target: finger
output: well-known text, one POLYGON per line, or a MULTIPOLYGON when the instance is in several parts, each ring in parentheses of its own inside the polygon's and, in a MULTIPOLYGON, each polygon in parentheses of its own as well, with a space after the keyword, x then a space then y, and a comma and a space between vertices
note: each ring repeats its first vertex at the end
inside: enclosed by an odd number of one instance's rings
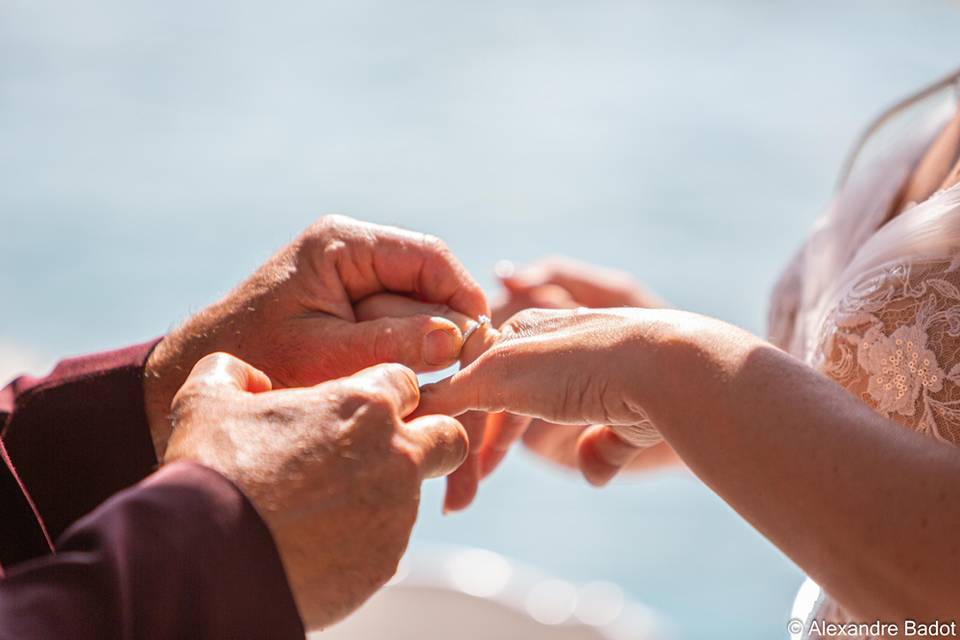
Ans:
POLYGON ((581 435, 577 443, 577 452, 580 469, 587 481, 596 486, 602 486, 611 480, 618 472, 632 461, 643 450, 624 441, 611 427, 603 425, 595 425, 585 430, 581 435))
POLYGON ((491 414, 487 422, 483 443, 480 448, 480 464, 481 478, 486 477, 495 469, 506 455, 512 444, 521 438, 531 423, 531 418, 505 412, 491 414))
POLYGON ((490 410, 481 400, 479 387, 472 382, 474 367, 468 367, 445 379, 437 382, 425 385, 421 388, 420 404, 417 409, 417 415, 440 414, 458 416, 471 409, 490 410))
MULTIPOLYGON (((462 346, 460 353, 461 366, 466 366, 480 355, 495 342, 498 333, 488 325, 478 326, 475 320, 441 305, 425 303, 394 294, 375 294, 354 306, 357 319, 392 317, 421 313, 430 313, 443 316, 456 323, 461 331, 469 333, 469 338, 462 346)), ((450 475, 444 507, 445 512, 460 510, 467 507, 475 496, 480 477, 479 446, 482 441, 486 414, 472 412, 463 416, 463 425, 467 430, 469 441, 472 445, 467 459, 462 466, 450 475)))
POLYGON ((571 309, 580 306, 565 289, 556 285, 547 285, 540 287, 536 287, 525 291, 513 292, 508 291, 494 303, 492 312, 493 324, 498 327, 518 312, 531 308, 564 309, 571 309))
POLYGON ((487 323, 479 327, 476 320, 453 310, 445 305, 421 302, 402 295, 386 293, 372 295, 355 305, 354 309, 358 320, 373 320, 384 318, 420 315, 428 315, 434 318, 442 317, 457 325, 463 335, 469 337, 462 345, 459 357, 462 366, 466 366, 490 347, 500 334, 487 323))
POLYGON ((327 259, 333 260, 343 286, 351 301, 360 300, 376 292, 387 291, 409 294, 428 302, 445 304, 453 309, 471 317, 489 313, 487 301, 479 285, 444 243, 436 237, 392 227, 363 222, 340 216, 328 216, 318 223, 321 235, 335 234, 342 237, 338 251, 330 251, 330 244, 321 243, 317 247, 331 255, 327 259))
POLYGON ((499 327, 508 319, 517 313, 531 307, 535 306, 529 296, 525 293, 513 293, 506 291, 500 294, 494 301, 492 305, 492 314, 491 316, 493 325, 499 327))
POLYGON ((365 397, 385 399, 391 406, 396 408, 398 417, 402 418, 408 416, 418 405, 420 396, 418 383, 416 375, 410 368, 396 363, 386 363, 369 367, 351 376, 334 381, 335 384, 353 387, 365 397))
POLYGON ((535 288, 529 291, 529 296, 532 302, 531 306, 537 308, 560 309, 570 309, 582 306, 573 298, 568 290, 558 285, 550 284, 535 288))
POLYGON ((246 392, 257 393, 271 390, 271 383, 269 378, 266 374, 240 359, 229 354, 218 352, 203 357, 196 363, 181 389, 191 389, 200 386, 224 387, 246 392))
POLYGON ((464 428, 468 441, 468 453, 461 466, 448 476, 444 504, 444 513, 449 512, 463 510, 471 503, 476 495, 480 479, 479 446, 483 439, 487 417, 485 413, 472 411, 461 416, 460 421, 464 428))
MULTIPOLYGON (((421 302, 406 296, 388 293, 373 294, 355 305, 354 310, 358 320, 375 320, 383 318, 417 316, 428 316, 432 318, 444 318, 455 324, 463 336, 476 324, 475 320, 442 304, 421 302)), ((452 359, 445 359, 443 365, 452 364, 452 359)), ((459 356, 463 356, 464 346, 462 342, 459 356)), ((440 357, 448 357, 449 353, 443 352, 440 357)), ((470 339, 471 343, 477 342, 470 339)))
POLYGON ((494 346, 500 337, 500 332, 487 322, 479 326, 474 322, 472 331, 468 330, 467 337, 462 347, 459 360, 461 368, 465 368, 478 359, 484 353, 494 346))
POLYGON ((383 318, 416 316, 420 315, 445 318, 459 327, 462 332, 466 331, 474 319, 462 313, 455 311, 443 303, 430 303, 417 300, 408 296, 391 293, 379 293, 367 297, 354 305, 355 318, 359 321, 369 321, 383 318))
POLYGON ((581 434, 588 427, 582 426, 560 425, 535 418, 523 435, 523 445, 535 454, 552 462, 571 469, 578 469, 577 450, 577 443, 581 434))
POLYGON ((468 439, 464 427, 455 419, 448 416, 432 415, 418 418, 406 424, 404 428, 409 437, 417 444, 420 456, 420 467, 424 478, 440 477, 454 472, 466 459, 468 451, 468 439))
POLYGON ((333 351, 336 359, 350 363, 354 368, 389 362, 400 363, 417 371, 430 371, 444 368, 454 363, 460 354, 463 341, 463 334, 457 325, 444 317, 425 315, 415 315, 406 317, 387 317, 356 323, 331 319, 327 319, 315 327, 317 343, 326 345, 327 352, 333 351))
POLYGON ((580 305, 590 307, 616 307, 640 302, 633 293, 640 287, 628 274, 622 271, 602 267, 564 257, 556 257, 543 260, 526 267, 518 269, 501 279, 504 286, 514 294, 549 285, 561 286, 580 305))

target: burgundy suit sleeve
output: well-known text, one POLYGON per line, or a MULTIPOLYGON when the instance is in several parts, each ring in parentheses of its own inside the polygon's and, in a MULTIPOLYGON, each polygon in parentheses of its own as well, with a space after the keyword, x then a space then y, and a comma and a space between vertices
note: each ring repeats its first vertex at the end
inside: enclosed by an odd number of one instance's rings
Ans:
POLYGON ((113 494, 141 480, 155 469, 157 463, 144 408, 142 376, 147 357, 158 340, 115 351, 61 361, 47 377, 20 377, 0 392, 0 426, 8 454, 51 537, 57 538, 67 527, 113 494))
POLYGON ((278 555, 269 532, 251 504, 235 486, 212 470, 190 463, 176 463, 157 472, 138 485, 115 496, 70 527, 58 542, 56 556, 37 558, 9 568, 0 583, 0 640, 28 640, 55 638, 138 640, 165 640, 177 638, 304 640, 304 631, 278 555))

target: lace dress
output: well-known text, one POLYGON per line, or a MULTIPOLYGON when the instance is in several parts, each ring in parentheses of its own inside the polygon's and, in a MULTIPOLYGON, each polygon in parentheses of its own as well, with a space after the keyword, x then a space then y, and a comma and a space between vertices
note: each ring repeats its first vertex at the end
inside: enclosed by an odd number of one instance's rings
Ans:
MULTIPOLYGON (((769 321, 770 340, 833 379, 878 412, 910 428, 951 444, 960 443, 960 185, 936 193, 924 202, 911 204, 884 224, 901 188, 931 142, 958 109, 954 92, 925 96, 924 105, 899 134, 874 136, 872 154, 863 154, 774 290, 769 321)), ((808 580, 796 602, 792 616, 806 621, 804 638, 820 637, 810 631, 811 621, 868 622, 849 618, 843 608, 808 580)))

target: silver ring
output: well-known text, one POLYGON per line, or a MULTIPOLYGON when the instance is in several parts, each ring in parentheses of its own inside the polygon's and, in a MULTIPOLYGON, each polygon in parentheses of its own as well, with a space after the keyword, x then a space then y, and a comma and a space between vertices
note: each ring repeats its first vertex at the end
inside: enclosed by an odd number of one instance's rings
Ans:
POLYGON ((463 334, 463 338, 462 343, 465 344, 480 327, 485 325, 489 326, 493 323, 488 316, 482 314, 477 317, 476 321, 471 321, 471 324, 463 334))

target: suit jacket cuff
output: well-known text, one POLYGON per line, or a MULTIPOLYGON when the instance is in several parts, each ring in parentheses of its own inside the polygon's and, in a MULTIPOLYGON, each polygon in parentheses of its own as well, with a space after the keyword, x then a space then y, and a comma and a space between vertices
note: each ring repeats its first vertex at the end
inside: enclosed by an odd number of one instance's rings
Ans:
POLYGON ((8 453, 51 536, 55 539, 72 523, 110 496, 147 476, 157 465, 144 406, 143 389, 143 368, 158 339, 128 348, 61 361, 49 375, 41 378, 25 377, 17 379, 0 393, 0 421, 5 423, 3 438, 8 453))
POLYGON ((233 638, 303 640, 304 630, 278 554, 267 526, 240 490, 218 473, 194 463, 177 463, 161 469, 139 485, 118 494, 70 527, 58 542, 56 556, 32 560, 11 568, 0 584, 0 637, 37 638, 62 637, 166 640, 187 637, 227 640, 233 638))

